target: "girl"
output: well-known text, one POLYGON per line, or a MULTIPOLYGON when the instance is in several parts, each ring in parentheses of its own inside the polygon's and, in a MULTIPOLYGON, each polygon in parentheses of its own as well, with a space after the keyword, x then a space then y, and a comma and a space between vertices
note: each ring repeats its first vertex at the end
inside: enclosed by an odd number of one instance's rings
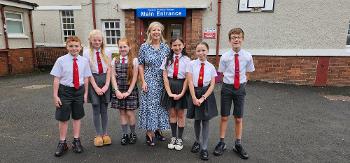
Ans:
POLYGON ((188 100, 191 102, 188 107, 187 118, 194 119, 195 121, 194 125, 196 140, 192 147, 191 152, 196 153, 200 151, 200 158, 203 160, 208 160, 208 153, 207 149, 209 130, 209 120, 214 117, 218 115, 215 97, 213 92, 215 84, 215 78, 217 75, 215 68, 212 64, 208 62, 206 57, 208 53, 209 47, 207 43, 203 42, 198 44, 197 43, 195 53, 198 58, 195 60, 190 62, 186 69, 187 75, 187 79, 189 83, 189 87, 192 100, 188 100), (202 141, 199 140, 200 132, 202 132, 202 141))
POLYGON ((88 92, 89 96, 88 101, 92 104, 93 112, 93 122, 95 127, 96 133, 94 140, 94 145, 98 147, 111 144, 111 139, 107 132, 107 125, 108 121, 107 110, 108 103, 110 102, 110 66, 111 54, 106 52, 105 49, 104 39, 101 31, 97 30, 92 30, 89 35, 89 49, 84 51, 83 56, 89 60, 90 66, 93 76, 89 78, 90 83, 88 92))
POLYGON ((184 129, 185 124, 185 120, 184 109, 187 108, 187 103, 185 95, 188 86, 186 78, 185 80, 186 67, 190 60, 185 51, 184 45, 184 41, 180 38, 175 38, 170 41, 170 45, 171 49, 170 53, 163 61, 161 68, 163 71, 163 76, 164 84, 166 92, 163 93, 161 102, 164 107, 168 109, 169 113, 169 117, 170 125, 172 133, 172 137, 168 146, 169 150, 170 149, 182 150, 183 146, 182 134, 184 129), (178 135, 176 134, 178 130, 178 135))
POLYGON ((137 79, 138 75, 138 61, 133 50, 131 50, 131 46, 130 42, 125 38, 119 39, 119 51, 121 55, 113 58, 112 63, 112 85, 115 91, 112 95, 112 108, 119 109, 120 113, 120 121, 123 133, 121 140, 122 145, 132 144, 136 143, 137 137, 135 131, 136 118, 135 117, 135 111, 138 107, 138 90, 136 84, 137 79), (128 124, 130 128, 131 132, 128 136, 128 124))

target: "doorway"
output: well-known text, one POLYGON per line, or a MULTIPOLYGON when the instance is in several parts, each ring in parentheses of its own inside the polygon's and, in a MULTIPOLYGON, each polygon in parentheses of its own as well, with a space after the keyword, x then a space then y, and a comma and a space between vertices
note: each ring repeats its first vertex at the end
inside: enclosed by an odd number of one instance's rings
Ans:
POLYGON ((180 37, 184 39, 185 39, 184 26, 185 19, 183 18, 177 18, 175 19, 144 19, 142 25, 144 26, 140 29, 144 31, 142 31, 142 37, 141 35, 142 40, 140 41, 145 42, 146 38, 147 38, 147 34, 146 34, 149 24, 153 22, 153 21, 157 21, 163 24, 164 25, 164 29, 163 36, 165 39, 167 43, 173 38, 180 37))

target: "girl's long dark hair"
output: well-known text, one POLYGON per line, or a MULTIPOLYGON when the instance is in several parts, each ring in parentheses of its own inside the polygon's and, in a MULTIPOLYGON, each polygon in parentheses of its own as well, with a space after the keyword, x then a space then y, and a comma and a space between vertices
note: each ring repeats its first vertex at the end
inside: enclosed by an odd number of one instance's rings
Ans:
MULTIPOLYGON (((170 52, 168 56, 167 57, 166 63, 165 64, 165 68, 167 68, 167 66, 172 64, 173 63, 174 51, 171 49, 170 48, 170 52)), ((176 38, 172 38, 170 42, 170 47, 171 47, 173 43, 177 40, 181 41, 184 46, 185 44, 182 38, 178 37, 176 38)), ((184 47, 181 53, 183 57, 184 56, 188 56, 186 52, 186 48, 184 47)))

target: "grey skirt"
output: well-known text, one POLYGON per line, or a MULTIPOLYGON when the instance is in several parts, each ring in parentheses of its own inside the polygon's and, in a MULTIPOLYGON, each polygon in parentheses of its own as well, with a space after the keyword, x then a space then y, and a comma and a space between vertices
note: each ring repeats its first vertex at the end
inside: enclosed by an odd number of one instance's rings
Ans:
MULTIPOLYGON (((214 117, 218 115, 218 113, 215 96, 213 92, 212 92, 200 106, 197 106, 193 104, 192 98, 189 94, 188 99, 188 108, 186 117, 190 119, 201 120, 209 120, 214 117)), ((203 95, 205 94, 209 87, 210 86, 205 86, 207 87, 195 87, 195 94, 198 99, 203 95)))
MULTIPOLYGON (((187 107, 187 97, 185 97, 189 94, 186 92, 184 96, 178 100, 174 100, 174 99, 168 96, 168 94, 164 88, 164 90, 161 96, 161 105, 167 109, 173 108, 178 109, 186 109, 187 107)), ((179 94, 182 92, 183 86, 185 79, 176 79, 168 78, 171 91, 174 94, 179 94)))
MULTIPOLYGON (((111 91, 110 86, 108 89, 103 95, 99 96, 95 91, 91 83, 89 83, 88 96, 88 102, 94 105, 95 105, 103 103, 109 103, 111 99, 111 91)), ((101 74, 97 74, 93 73, 93 76, 98 87, 102 88, 105 84, 106 80, 106 73, 101 74)))

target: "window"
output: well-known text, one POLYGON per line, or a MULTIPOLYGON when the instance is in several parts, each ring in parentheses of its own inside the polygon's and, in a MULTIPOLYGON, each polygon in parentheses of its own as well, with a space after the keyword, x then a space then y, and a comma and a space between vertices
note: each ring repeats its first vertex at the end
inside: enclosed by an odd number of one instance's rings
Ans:
POLYGON ((350 47, 350 20, 349 22, 349 26, 347 36, 347 40, 346 45, 350 47))
POLYGON ((75 30, 74 21, 75 23, 74 19, 73 10, 63 10, 61 11, 62 17, 62 29, 64 41, 63 39, 64 43, 70 35, 71 36, 75 35, 75 30))
POLYGON ((107 21, 102 21, 102 28, 104 33, 106 37, 106 45, 112 46, 116 46, 117 41, 119 40, 121 36, 120 29, 120 20, 105 20, 107 21))
POLYGON ((5 16, 7 28, 7 33, 8 31, 9 36, 14 35, 24 35, 23 18, 23 17, 22 13, 9 12, 5 12, 5 16))

